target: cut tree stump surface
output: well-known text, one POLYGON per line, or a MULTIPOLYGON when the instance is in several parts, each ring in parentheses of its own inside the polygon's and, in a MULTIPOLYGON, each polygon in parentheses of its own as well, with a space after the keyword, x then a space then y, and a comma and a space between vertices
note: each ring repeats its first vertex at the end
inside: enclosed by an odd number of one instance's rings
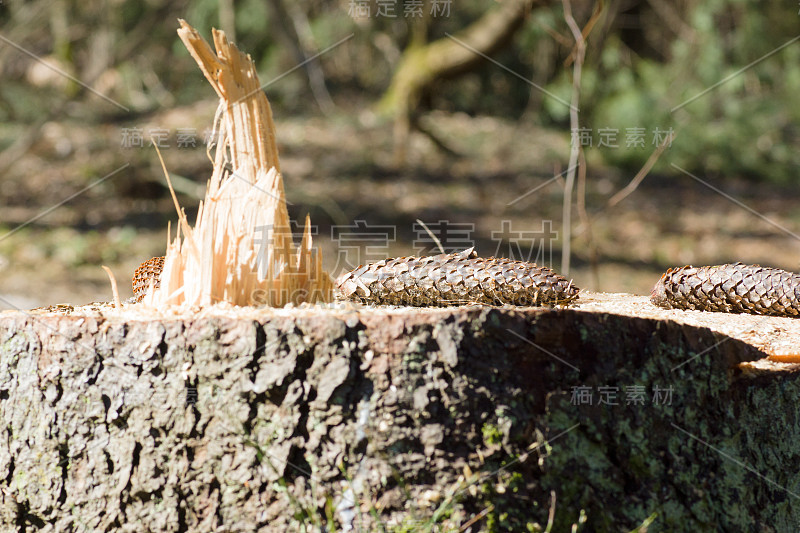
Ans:
POLYGON ((535 523, 544 528, 554 505, 556 532, 567 529, 585 513, 585 531, 617 531, 634 528, 655 514, 654 530, 796 530, 800 524, 800 365, 766 360, 766 355, 800 353, 800 319, 661 310, 640 296, 582 293, 580 303, 567 309, 466 307, 424 309, 363 307, 347 304, 279 309, 232 308, 221 305, 196 313, 163 313, 138 305, 114 309, 110 304, 0 312, 0 529, 4 531, 285 531, 333 518, 338 528, 371 531, 379 518, 387 529, 460 525, 489 508, 472 529, 524 530, 535 523))

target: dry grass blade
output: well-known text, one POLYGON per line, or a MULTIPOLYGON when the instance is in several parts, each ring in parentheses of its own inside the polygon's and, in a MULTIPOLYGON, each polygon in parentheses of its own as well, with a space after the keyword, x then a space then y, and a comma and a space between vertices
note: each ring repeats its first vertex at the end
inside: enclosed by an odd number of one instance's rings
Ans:
POLYGON ((101 268, 105 271, 109 278, 112 287, 112 291, 114 299, 115 308, 121 308, 121 302, 118 289, 117 283, 115 277, 109 267, 102 265, 101 268))

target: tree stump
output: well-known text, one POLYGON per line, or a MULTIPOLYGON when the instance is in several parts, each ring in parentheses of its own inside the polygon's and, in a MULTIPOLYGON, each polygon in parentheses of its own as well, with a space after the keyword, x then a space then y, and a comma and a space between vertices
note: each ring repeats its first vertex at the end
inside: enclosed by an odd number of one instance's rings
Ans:
POLYGON ((591 298, 576 309, 464 307, 438 309, 368 308, 340 304, 289 309, 210 308, 197 315, 152 314, 139 306, 106 306, 0 313, 0 523, 3 531, 216 531, 357 530, 361 531, 544 530, 550 520, 556 532, 578 523, 580 531, 622 531, 652 522, 654 530, 731 530, 788 531, 800 524, 800 424, 797 407, 800 385, 799 365, 771 363, 757 347, 706 328, 666 318, 634 316, 648 305, 643 297, 618 297, 616 302, 634 310, 627 314, 591 298))

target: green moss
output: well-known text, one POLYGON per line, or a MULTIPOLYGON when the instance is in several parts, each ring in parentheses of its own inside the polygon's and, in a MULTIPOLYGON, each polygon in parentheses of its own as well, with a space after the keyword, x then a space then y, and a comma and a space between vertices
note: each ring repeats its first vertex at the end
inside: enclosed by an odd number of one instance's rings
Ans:
POLYGON ((486 444, 491 446, 501 444, 503 439, 503 435, 498 426, 490 423, 485 423, 482 428, 483 439, 486 444))

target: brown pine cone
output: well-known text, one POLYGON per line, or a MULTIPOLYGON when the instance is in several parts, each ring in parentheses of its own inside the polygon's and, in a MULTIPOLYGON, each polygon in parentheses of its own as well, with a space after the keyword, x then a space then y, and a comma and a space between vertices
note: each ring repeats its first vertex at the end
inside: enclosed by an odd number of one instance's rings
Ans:
POLYGON ((551 269, 531 263, 500 258, 479 258, 471 248, 462 252, 423 257, 406 257, 384 260, 362 266, 339 277, 336 282, 338 297, 373 304, 386 304, 420 306, 440 306, 472 303, 525 305, 562 304, 570 302, 578 297, 579 289, 568 280, 551 269))
POLYGON ((157 289, 160 285, 160 278, 164 265, 164 256, 159 257, 154 257, 142 263, 136 270, 132 279, 132 283, 134 298, 137 303, 141 301, 149 289, 151 284, 151 280, 153 280, 153 287, 157 289))
POLYGON ((800 316, 800 275, 779 269, 738 263, 713 266, 697 267, 687 266, 668 270, 651 291, 651 300, 654 304, 667 308, 782 316, 800 316))

